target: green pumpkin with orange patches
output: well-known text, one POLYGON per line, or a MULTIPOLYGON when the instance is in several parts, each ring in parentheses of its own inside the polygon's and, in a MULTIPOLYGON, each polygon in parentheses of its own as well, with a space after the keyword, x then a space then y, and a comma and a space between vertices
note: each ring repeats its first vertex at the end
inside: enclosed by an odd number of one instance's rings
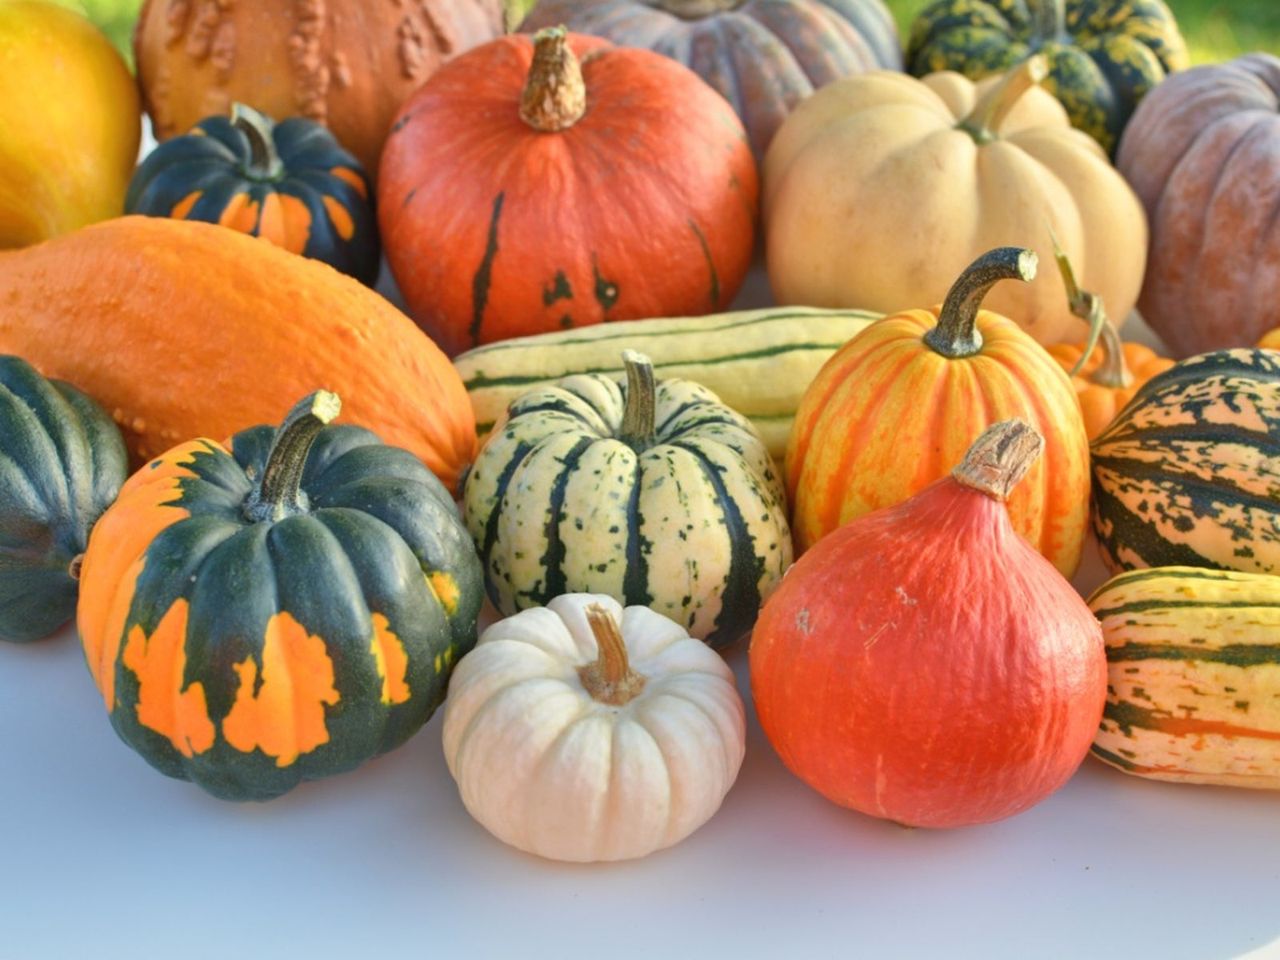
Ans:
POLYGON ((294 116, 277 124, 253 109, 235 103, 229 117, 213 116, 201 121, 190 133, 168 140, 152 151, 133 175, 125 200, 126 213, 216 223, 266 240, 293 253, 319 260, 372 286, 380 269, 380 246, 368 177, 358 162, 319 122, 294 116))
POLYGON ((937 0, 920 13, 912 27, 907 54, 908 70, 915 76, 952 69, 974 79, 1005 72, 1038 52, 1047 56, 1051 73, 1043 85, 1063 103, 1074 126, 1089 134, 1112 155, 1137 104, 1168 73, 1188 67, 1190 57, 1173 15, 1163 0, 937 0))
POLYGON ((405 742, 442 702, 453 664, 474 645, 483 590, 481 566, 449 493, 417 458, 358 427, 325 425, 337 413, 337 397, 319 392, 298 405, 278 431, 262 426, 236 435, 227 448, 206 439, 183 443, 135 473, 94 530, 84 559, 78 617, 86 658, 118 734, 157 769, 232 800, 268 800, 307 780, 340 773, 405 742))

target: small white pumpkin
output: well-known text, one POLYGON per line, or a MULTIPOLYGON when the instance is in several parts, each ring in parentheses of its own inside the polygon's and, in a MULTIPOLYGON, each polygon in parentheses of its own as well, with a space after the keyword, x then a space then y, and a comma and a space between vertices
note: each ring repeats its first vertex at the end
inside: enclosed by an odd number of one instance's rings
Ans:
POLYGON ((665 616, 640 605, 625 608, 605 595, 567 594, 493 624, 454 670, 445 707, 443 739, 446 759, 467 811, 496 837, 519 849, 552 859, 585 862, 638 858, 682 840, 714 815, 737 776, 745 751, 745 713, 730 670, 716 653, 665 616))

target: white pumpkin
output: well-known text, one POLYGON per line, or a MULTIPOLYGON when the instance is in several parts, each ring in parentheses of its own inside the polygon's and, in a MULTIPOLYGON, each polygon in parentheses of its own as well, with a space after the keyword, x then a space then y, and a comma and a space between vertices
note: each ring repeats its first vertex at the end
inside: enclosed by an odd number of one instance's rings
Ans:
POLYGON ((468 812, 496 837, 521 850, 560 861, 604 861, 639 857, 683 840, 715 813, 737 776, 745 752, 745 715, 731 671, 716 653, 669 618, 640 605, 625 608, 605 595, 567 594, 493 624, 454 669, 445 706, 443 741, 447 762, 468 812))

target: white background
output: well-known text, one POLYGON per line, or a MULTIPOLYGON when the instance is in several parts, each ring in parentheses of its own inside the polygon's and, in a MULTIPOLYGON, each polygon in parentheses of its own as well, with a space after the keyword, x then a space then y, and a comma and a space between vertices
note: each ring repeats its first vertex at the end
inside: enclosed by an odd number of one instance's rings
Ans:
MULTIPOLYGON (((0 960, 111 960, 115 958, 568 957, 913 958, 1195 960, 1280 955, 1280 798, 1268 793, 1151 783, 1120 774, 1091 759, 1062 791, 1020 817, 997 824, 949 832, 912 831, 837 808, 793 778, 770 750, 749 708, 748 753, 739 779, 718 816, 683 844, 638 862, 574 867, 542 861, 501 845, 466 815, 443 761, 439 714, 407 746, 350 774, 304 786, 266 805, 233 805, 157 773, 115 737, 71 629, 25 648, 0 643, 0 960)), ((1076 585, 1087 592, 1104 577, 1091 547, 1076 585)), ((749 705, 745 640, 727 653, 749 705)), ((758 272, 739 303, 761 303, 767 295, 758 272)))

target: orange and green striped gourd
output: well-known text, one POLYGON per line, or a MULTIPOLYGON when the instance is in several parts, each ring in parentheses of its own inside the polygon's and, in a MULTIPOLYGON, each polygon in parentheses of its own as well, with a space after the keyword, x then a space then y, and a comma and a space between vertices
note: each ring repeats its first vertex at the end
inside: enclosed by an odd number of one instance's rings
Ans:
POLYGON ((1007 502, 1014 528, 1068 577, 1079 565, 1088 518, 1088 446, 1079 405, 1068 377, 1049 354, 1010 319, 979 309, 984 296, 998 280, 1033 278, 1037 261, 1033 251, 1002 247, 979 258, 959 277, 941 308, 911 310, 874 323, 839 350, 823 368, 801 401, 786 456, 787 493, 794 506, 792 529, 800 551, 853 518, 900 503, 942 477, 962 458, 973 438, 995 422, 1016 417, 1031 423, 1045 437, 1045 451, 1007 502))
POLYGON ((88 666, 119 736, 158 770, 229 800, 267 800, 309 780, 341 772, 399 745, 420 728, 445 695, 453 663, 474 646, 483 590, 480 564, 448 491, 417 457, 356 426, 327 424, 339 413, 337 395, 320 391, 297 404, 278 431, 260 426, 238 433, 226 446, 202 438, 177 446, 138 470, 93 530, 83 563, 78 621, 88 666))
POLYGON ((1280 574, 1280 354, 1263 348, 1214 351, 1181 361, 1148 382, 1091 447, 1093 479, 1093 526, 1105 560, 1112 572, 1143 567, 1184 566, 1280 574))
POLYGON ((1101 587, 1090 599, 1089 606, 1102 623, 1109 673, 1105 714, 1091 751, 1096 757, 1127 773, 1159 780, 1280 790, 1280 585, 1280 577, 1182 567, 1165 567, 1124 573, 1101 587))

